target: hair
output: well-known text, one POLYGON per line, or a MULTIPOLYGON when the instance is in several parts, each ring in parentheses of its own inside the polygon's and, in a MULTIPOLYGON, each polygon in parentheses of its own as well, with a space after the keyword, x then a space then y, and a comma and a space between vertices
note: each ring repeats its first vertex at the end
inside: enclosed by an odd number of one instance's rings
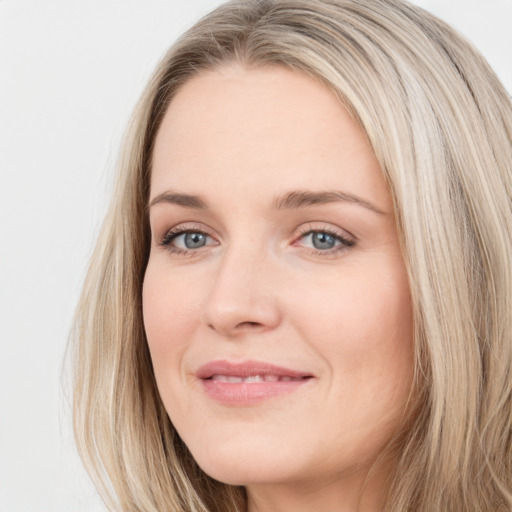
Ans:
POLYGON ((281 66, 309 75, 331 89, 365 131, 391 189, 413 304, 417 407, 405 433, 394 443, 397 460, 386 510, 403 511, 499 512, 512 510, 512 106, 510 98, 483 57, 449 26, 421 9, 399 0, 232 0, 203 18, 177 41, 162 60, 139 101, 126 136, 113 196, 89 267, 71 336, 75 341, 74 424, 76 439, 83 461, 110 509, 127 512, 206 511, 243 512, 246 508, 245 488, 226 485, 210 478, 196 464, 168 418, 157 391, 143 325, 141 290, 151 242, 147 212, 153 144, 166 109, 181 86, 198 74, 232 63, 244 66, 281 66))

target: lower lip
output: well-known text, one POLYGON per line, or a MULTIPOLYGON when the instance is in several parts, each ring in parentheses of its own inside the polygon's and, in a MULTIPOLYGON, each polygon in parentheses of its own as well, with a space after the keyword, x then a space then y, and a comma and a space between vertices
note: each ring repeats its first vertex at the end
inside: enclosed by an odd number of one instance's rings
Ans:
POLYGON ((240 383, 234 383, 210 380, 206 379, 202 380, 203 387, 207 395, 214 400, 225 405, 253 405, 269 399, 294 392, 312 380, 311 378, 291 381, 240 383))

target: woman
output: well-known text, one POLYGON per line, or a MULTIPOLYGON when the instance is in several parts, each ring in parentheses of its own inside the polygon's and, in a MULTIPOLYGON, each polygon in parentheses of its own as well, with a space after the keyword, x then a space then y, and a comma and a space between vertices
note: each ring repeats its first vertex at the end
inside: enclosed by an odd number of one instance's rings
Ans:
POLYGON ((149 84, 133 118, 114 196, 90 266, 76 320, 75 431, 84 461, 113 511, 208 511, 327 510, 504 511, 512 508, 511 390, 512 334, 512 105, 486 61, 448 27, 420 9, 396 0, 235 1, 220 7, 189 30, 169 51, 149 84))

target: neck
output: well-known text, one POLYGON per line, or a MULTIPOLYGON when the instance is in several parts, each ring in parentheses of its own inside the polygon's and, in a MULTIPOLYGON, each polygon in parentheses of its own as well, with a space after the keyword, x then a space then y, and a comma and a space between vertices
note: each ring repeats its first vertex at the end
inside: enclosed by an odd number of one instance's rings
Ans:
POLYGON ((389 472, 379 471, 374 474, 364 471, 330 481, 302 482, 279 484, 259 484, 247 486, 248 504, 248 512, 288 512, 292 510, 296 512, 309 512, 313 510, 317 512, 382 512, 383 504, 389 484, 388 476, 389 472))

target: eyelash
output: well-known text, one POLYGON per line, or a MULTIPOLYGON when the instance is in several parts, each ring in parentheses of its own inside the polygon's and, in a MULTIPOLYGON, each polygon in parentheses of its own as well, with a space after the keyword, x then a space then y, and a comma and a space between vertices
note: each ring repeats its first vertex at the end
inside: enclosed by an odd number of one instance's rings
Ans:
MULTIPOLYGON (((326 234, 333 237, 339 244, 330 249, 323 250, 310 248, 306 250, 311 254, 325 257, 334 256, 346 250, 354 245, 355 241, 347 236, 343 235, 329 227, 314 228, 310 226, 300 228, 300 234, 295 240, 292 245, 296 244, 298 240, 304 239, 307 236, 317 233, 326 234)), ((193 256, 197 254, 198 249, 182 249, 172 245, 172 242, 180 235, 192 233, 198 233, 210 238, 214 238, 202 228, 193 226, 188 227, 175 227, 166 232, 158 243, 158 245, 164 247, 173 254, 184 256, 193 256)))
POLYGON ((335 256, 351 247, 355 245, 355 240, 327 226, 321 227, 313 227, 310 225, 299 228, 300 236, 296 238, 295 244, 297 240, 303 239, 307 236, 317 233, 326 234, 332 236, 340 244, 330 249, 325 250, 315 249, 307 249, 312 254, 326 257, 335 256))
POLYGON ((189 250, 181 249, 172 245, 173 240, 174 240, 179 236, 184 234, 195 233, 202 234, 208 237, 213 238, 202 228, 193 226, 188 227, 178 227, 172 228, 168 231, 167 231, 157 245, 164 247, 173 254, 185 256, 193 256, 198 250, 191 249, 189 250))

